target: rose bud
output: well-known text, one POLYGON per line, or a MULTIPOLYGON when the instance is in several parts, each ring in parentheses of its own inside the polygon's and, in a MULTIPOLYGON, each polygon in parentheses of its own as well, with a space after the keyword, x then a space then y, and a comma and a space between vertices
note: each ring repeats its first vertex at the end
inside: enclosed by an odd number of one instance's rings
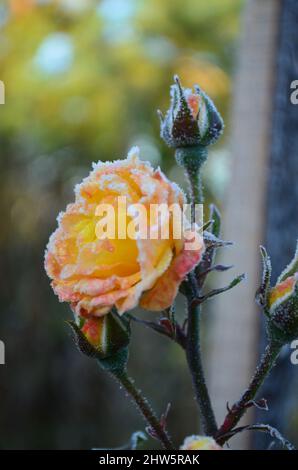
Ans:
POLYGON ((194 91, 182 88, 178 77, 174 76, 175 83, 171 88, 171 106, 164 119, 160 111, 159 113, 161 120, 161 136, 169 147, 178 148, 201 146, 207 146, 215 142, 222 133, 224 125, 220 115, 210 98, 196 85, 194 91))
POLYGON ((77 345, 82 353, 88 356, 97 358, 102 360, 113 356, 120 350, 122 350, 128 346, 130 339, 130 329, 127 321, 122 321, 117 315, 112 312, 102 317, 91 317, 86 319, 80 318, 80 327, 74 322, 68 322, 74 332, 77 345))
POLYGON ((290 264, 280 276, 278 279, 277 283, 270 291, 268 301, 269 307, 268 318, 269 331, 274 338, 284 343, 290 342, 298 337, 298 250, 297 248, 295 256, 290 264))
POLYGON ((216 442, 213 438, 204 436, 198 436, 194 435, 192 436, 186 437, 183 444, 180 448, 182 450, 188 450, 186 451, 195 450, 223 450, 216 442))

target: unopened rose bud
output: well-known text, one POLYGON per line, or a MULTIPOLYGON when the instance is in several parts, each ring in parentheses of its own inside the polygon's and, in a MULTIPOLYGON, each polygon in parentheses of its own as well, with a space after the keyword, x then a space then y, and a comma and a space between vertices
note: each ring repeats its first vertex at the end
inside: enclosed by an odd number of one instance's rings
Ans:
POLYGON ((178 77, 174 76, 175 83, 171 88, 171 106, 164 119, 160 112, 161 122, 161 136, 168 146, 175 148, 181 148, 199 146, 207 146, 215 142, 222 133, 224 124, 220 115, 210 98, 196 85, 194 90, 182 88, 178 77))
POLYGON ((223 450, 216 442, 213 438, 204 436, 199 436, 193 435, 195 436, 190 436, 185 438, 183 445, 179 448, 182 450, 188 450, 186 451, 195 450, 223 450))
POLYGON ((295 256, 290 264, 279 278, 276 285, 270 290, 268 302, 269 304, 269 332, 278 340, 285 343, 292 341, 298 337, 298 248, 295 255, 295 256))
POLYGON ((119 318, 114 313, 110 313, 100 317, 89 317, 84 320, 80 319, 81 326, 79 326, 74 322, 69 322, 70 325, 75 333, 77 344, 82 353, 98 359, 105 359, 111 357, 129 344, 130 336, 130 332, 129 325, 124 320, 119 318))
POLYGON ((286 343, 298 338, 298 272, 294 275, 289 277, 284 281, 279 283, 271 290, 269 298, 269 317, 270 321, 275 327, 275 333, 280 339, 286 343))

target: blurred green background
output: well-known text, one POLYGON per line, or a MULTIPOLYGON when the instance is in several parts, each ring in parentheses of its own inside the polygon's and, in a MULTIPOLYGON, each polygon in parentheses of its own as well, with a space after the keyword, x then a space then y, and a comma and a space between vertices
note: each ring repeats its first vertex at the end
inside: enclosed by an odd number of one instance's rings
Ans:
MULTIPOLYGON (((229 133, 229 107, 231 95, 231 80, 239 30, 239 20, 242 4, 241 0, 101 0, 67 0, 55 1, 13 0, 0 3, 0 78, 6 86, 6 104, 0 107, 1 186, 0 190, 1 228, 0 232, 1 276, 0 290, 1 296, 0 337, 6 345, 6 365, 0 367, 0 448, 83 448, 118 446, 128 440, 132 432, 144 427, 134 407, 127 402, 118 388, 91 360, 81 356, 76 349, 64 320, 70 317, 69 306, 60 304, 51 289, 43 267, 43 252, 49 236, 56 226, 56 216, 73 197, 73 186, 87 175, 93 161, 124 157, 132 144, 141 146, 141 157, 161 166, 171 178, 183 184, 183 174, 175 165, 172 152, 160 140, 156 108, 167 109, 169 102, 169 88, 174 73, 178 73, 185 87, 197 83, 214 99, 226 122, 226 136, 214 147, 205 172, 205 184, 209 197, 218 202, 223 195, 229 175, 229 154, 225 144, 229 133)), ((134 325, 129 367, 138 384, 152 400, 160 414, 170 400, 172 404, 169 423, 175 442, 180 444, 185 436, 198 431, 193 394, 183 354, 178 347, 138 325, 134 325)))

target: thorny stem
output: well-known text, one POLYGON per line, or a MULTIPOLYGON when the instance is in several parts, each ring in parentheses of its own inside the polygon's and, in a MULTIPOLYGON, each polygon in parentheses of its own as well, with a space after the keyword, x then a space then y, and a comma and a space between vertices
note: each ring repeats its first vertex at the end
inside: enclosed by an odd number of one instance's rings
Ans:
POLYGON ((233 429, 247 410, 247 406, 250 401, 254 399, 260 387, 271 370, 275 363, 275 361, 281 349, 281 344, 272 340, 267 346, 247 390, 243 394, 239 401, 235 403, 229 411, 224 421, 217 434, 217 441, 221 446, 230 438, 225 435, 233 429))
POLYGON ((169 435, 160 422, 147 399, 143 395, 140 390, 136 388, 132 379, 128 375, 126 371, 116 371, 112 372, 112 374, 126 391, 133 401, 137 406, 140 412, 147 422, 153 431, 155 436, 159 439, 163 446, 167 450, 174 450, 175 448, 170 439, 169 435))
MULTIPOLYGON (((191 374, 197 402, 200 410, 201 420, 203 429, 206 435, 214 436, 217 432, 217 426, 208 390, 205 379, 201 356, 200 335, 200 323, 201 307, 198 305, 194 305, 193 299, 200 296, 200 291, 195 274, 193 271, 188 277, 188 286, 190 290, 187 295, 188 309, 188 324, 186 344, 186 355, 188 364, 191 374)), ((201 177, 200 172, 202 163, 207 159, 207 151, 205 147, 193 149, 193 155, 191 149, 179 149, 176 153, 177 162, 184 167, 189 185, 189 194, 192 207, 192 222, 195 222, 195 204, 203 204, 203 195, 201 177)))
MULTIPOLYGON (((188 325, 186 349, 186 354, 189 367, 191 374, 197 402, 200 410, 202 426, 205 433, 207 435, 215 436, 217 432, 217 426, 208 390, 205 379, 201 356, 200 337, 200 322, 201 306, 193 303, 192 295, 188 299, 188 325)), ((189 276, 189 282, 194 290, 196 281, 192 272, 189 276)))

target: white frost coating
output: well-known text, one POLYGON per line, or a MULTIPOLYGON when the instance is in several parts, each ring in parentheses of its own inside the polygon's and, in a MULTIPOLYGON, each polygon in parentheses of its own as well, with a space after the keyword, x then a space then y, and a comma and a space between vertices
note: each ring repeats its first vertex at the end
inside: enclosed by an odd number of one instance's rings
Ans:
POLYGON ((199 105, 199 109, 198 116, 199 126, 200 132, 202 137, 204 137, 209 127, 209 122, 206 104, 205 101, 206 100, 200 99, 199 105))
POLYGON ((111 181, 111 182, 107 184, 103 184, 105 183, 100 184, 100 189, 105 190, 103 189, 108 189, 112 191, 120 192, 121 193, 125 191, 128 191, 128 187, 126 183, 118 180, 119 181, 111 181))
POLYGON ((112 181, 114 179, 115 175, 113 174, 104 174, 100 176, 100 184, 101 182, 112 181))
MULTIPOLYGON (((152 171, 152 167, 150 163, 151 162, 139 160, 139 156, 140 152, 139 147, 133 146, 128 153, 127 158, 123 159, 118 159, 111 161, 103 161, 99 160, 98 162, 92 162, 92 170, 87 178, 91 176, 96 176, 97 171, 109 167, 112 169, 117 168, 126 167, 127 163, 133 163, 137 165, 141 163, 147 167, 152 171)), ((86 179, 85 177, 81 183, 77 185, 79 188, 86 179)))
POLYGON ((173 190, 176 197, 179 198, 180 194, 183 198, 183 203, 187 202, 186 201, 186 196, 184 191, 180 187, 177 183, 170 181, 166 175, 161 171, 160 167, 158 167, 156 171, 159 171, 160 175, 165 182, 172 187, 173 190))
POLYGON ((289 276, 294 274, 294 271, 298 271, 298 240, 297 242, 296 249, 294 257, 290 263, 281 274, 278 279, 277 282, 277 284, 281 282, 287 278, 289 276))
POLYGON ((60 211, 57 216, 56 219, 59 225, 60 225, 62 218, 65 212, 64 211, 60 211))
MULTIPOLYGON (((150 176, 156 173, 168 184, 172 187, 176 196, 182 195, 185 200, 185 194, 181 188, 175 183, 170 181, 162 172, 159 166, 155 171, 152 167, 151 163, 148 161, 139 160, 140 151, 138 147, 134 146, 129 151, 126 159, 120 159, 112 161, 99 161, 96 163, 92 162, 92 170, 89 175, 82 180, 83 181, 75 186, 75 194, 78 201, 83 200, 80 193, 82 186, 83 188, 86 182, 90 183, 90 179, 93 178, 100 177, 100 181, 112 181, 114 177, 112 174, 100 175, 99 171, 110 167, 111 171, 116 168, 126 167, 127 163, 136 165, 136 167, 130 170, 130 174, 142 177, 144 174, 144 178, 141 178, 141 188, 142 192, 149 196, 153 194, 156 189, 156 184, 148 178, 148 173, 144 173, 143 168, 138 168, 139 164, 146 168, 150 172, 150 176)), ((120 182, 112 186, 106 186, 107 189, 125 191, 128 186, 120 186, 120 182)), ((104 189, 101 185, 100 189, 104 189)))
POLYGON ((133 146, 129 151, 127 157, 127 159, 131 159, 135 160, 133 159, 138 159, 140 154, 140 150, 138 146, 133 146))
POLYGON ((193 94, 194 94, 192 89, 190 88, 184 88, 184 94, 186 98, 188 98, 193 94))
POLYGON ((52 233, 50 237, 47 245, 45 251, 44 256, 45 258, 47 254, 50 250, 50 252, 54 252, 55 242, 56 233, 58 230, 58 228, 56 228, 56 230, 52 233))
MULTIPOLYGON (((140 180, 139 182, 142 193, 150 197, 151 196, 154 194, 157 188, 157 186, 155 182, 150 178, 148 178, 148 175, 143 174, 140 172, 139 171, 140 180)), ((131 173, 136 175, 139 173, 135 170, 132 170, 131 173)))
MULTIPOLYGON (((150 197, 158 190, 158 182, 147 176, 157 176, 163 181, 170 185, 177 199, 181 194, 185 200, 185 194, 177 184, 170 181, 161 171, 159 166, 155 171, 150 162, 139 160, 140 149, 135 145, 129 151, 126 159, 120 159, 111 161, 92 163, 92 169, 88 176, 83 179, 81 183, 75 185, 75 190, 76 202, 82 202, 82 207, 76 207, 76 213, 89 215, 85 204, 85 200, 81 195, 81 190, 85 185, 93 182, 101 187, 106 181, 111 183, 106 185, 106 189, 117 190, 121 192, 128 191, 128 186, 126 182, 120 180, 116 181, 117 175, 111 174, 100 174, 100 170, 110 168, 112 170, 118 168, 126 168, 128 163, 137 167, 129 169, 131 174, 140 177, 140 188, 144 195, 140 199, 140 203, 146 203, 150 197), (147 170, 147 174, 144 170, 144 166, 147 170)), ((62 219, 66 212, 62 211, 57 215, 58 228, 51 236, 45 251, 45 256, 49 250, 54 253, 56 233, 61 225, 62 219)), ((147 259, 139 245, 139 257, 138 261, 142 267, 147 259)), ((163 188, 163 192, 160 194, 164 200, 168 199, 169 193, 167 189, 163 188)), ((72 204, 67 204, 66 213, 72 205, 72 204)))

